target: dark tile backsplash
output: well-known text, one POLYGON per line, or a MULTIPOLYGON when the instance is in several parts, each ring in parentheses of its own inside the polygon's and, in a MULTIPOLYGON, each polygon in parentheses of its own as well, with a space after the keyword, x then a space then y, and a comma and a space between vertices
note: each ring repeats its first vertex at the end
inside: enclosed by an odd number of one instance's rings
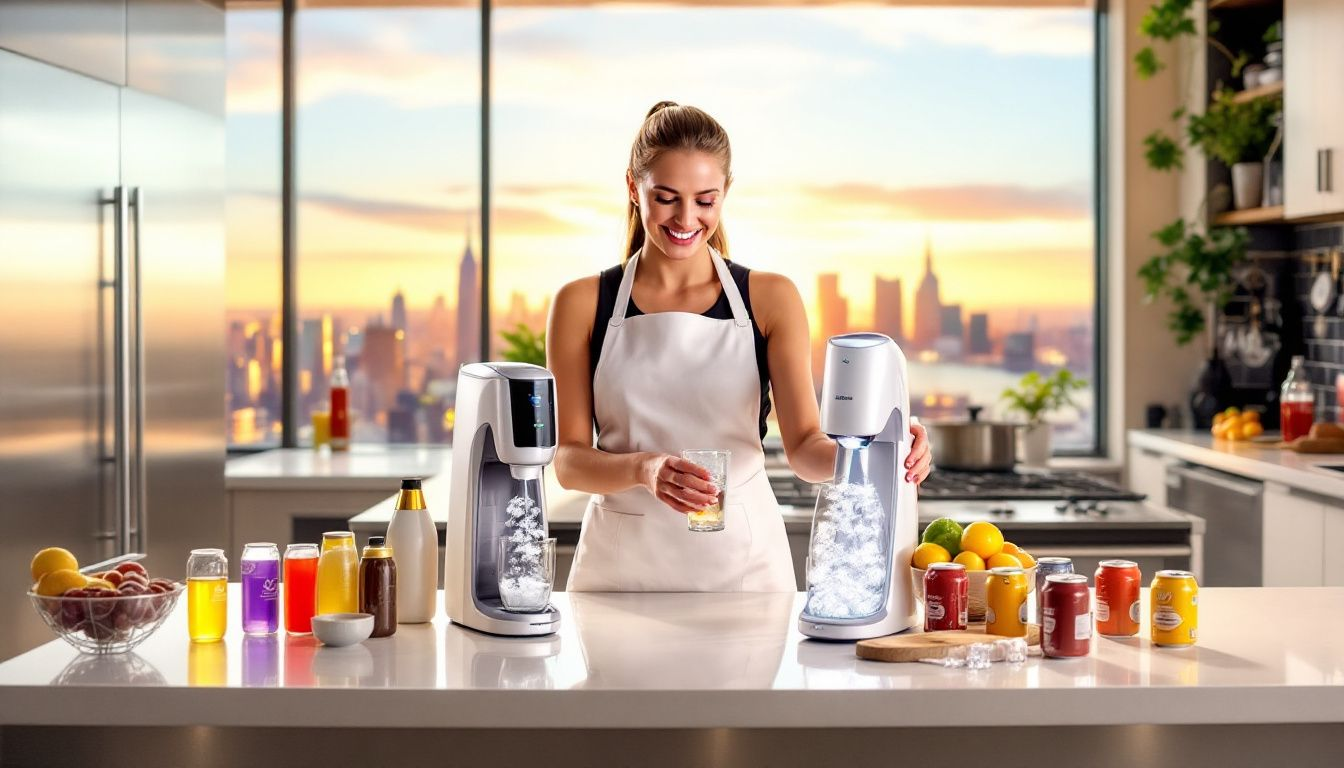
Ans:
MULTIPOLYGON (((1300 228, 1294 232, 1291 255, 1294 265, 1294 289, 1301 312, 1301 331, 1305 347, 1306 367, 1316 396, 1317 420, 1338 420, 1339 413, 1335 386, 1336 376, 1344 373, 1344 317, 1339 300, 1324 313, 1324 322, 1318 322, 1316 310, 1311 306, 1309 297, 1312 284, 1320 273, 1331 274, 1331 249, 1340 249, 1341 265, 1344 265, 1344 225, 1330 225, 1300 228)), ((1344 279, 1344 273, 1337 284, 1344 279)))

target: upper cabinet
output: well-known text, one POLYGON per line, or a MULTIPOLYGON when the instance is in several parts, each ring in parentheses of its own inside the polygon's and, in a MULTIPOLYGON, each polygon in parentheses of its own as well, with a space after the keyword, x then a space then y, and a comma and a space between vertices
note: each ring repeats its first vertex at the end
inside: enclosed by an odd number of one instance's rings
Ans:
POLYGON ((133 88, 193 107, 207 113, 220 116, 224 115, 225 53, 225 15, 222 2, 206 0, 126 0, 126 37, 125 42, 127 84, 133 88))
POLYGON ((1284 0, 1284 69, 1285 91, 1284 190, 1285 218, 1292 219, 1344 213, 1344 97, 1344 4, 1340 0, 1284 0))
POLYGON ((119 85, 126 84, 126 0, 0 0, 0 47, 39 60, 119 85))

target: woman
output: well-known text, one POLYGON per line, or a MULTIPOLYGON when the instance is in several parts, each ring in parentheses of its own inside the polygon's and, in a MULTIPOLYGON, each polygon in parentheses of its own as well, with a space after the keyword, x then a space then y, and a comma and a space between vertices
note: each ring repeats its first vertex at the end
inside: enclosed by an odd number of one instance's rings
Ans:
MULTIPOLYGON (((564 286, 554 300, 547 336, 548 366, 555 376, 559 409, 555 473, 562 486, 595 494, 586 511, 568 586, 570 591, 795 591, 793 570, 783 522, 764 470, 763 440, 771 387, 788 463, 798 477, 814 482, 831 479, 837 445, 821 431, 810 365, 809 328, 801 296, 788 278, 729 264, 720 215, 731 181, 729 140, 721 125, 701 110, 662 101, 650 110, 635 140, 626 177, 630 202, 624 264, 564 286), (724 502, 726 529, 715 533, 691 533, 683 516, 715 502, 717 493, 708 472, 678 455, 690 448, 728 449, 732 453, 724 502)), ((931 466, 924 429, 915 424, 906 478, 921 483, 931 466)))

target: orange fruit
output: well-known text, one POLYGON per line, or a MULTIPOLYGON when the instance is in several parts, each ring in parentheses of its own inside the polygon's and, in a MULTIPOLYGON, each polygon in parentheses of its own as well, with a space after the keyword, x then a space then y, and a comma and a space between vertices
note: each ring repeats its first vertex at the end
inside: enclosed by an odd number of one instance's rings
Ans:
POLYGON ((1036 563, 1035 559, 1030 554, 1025 551, 1020 550, 1013 555, 1020 561, 1023 567, 1028 569, 1035 567, 1036 563))
POLYGON ((912 559, 912 564, 916 569, 926 570, 932 563, 951 562, 951 557, 947 550, 938 544, 930 542, 920 543, 915 550, 912 559))
POLYGON ((1004 543, 1004 536, 997 527, 986 521, 977 521, 972 523, 964 529, 961 542, 962 551, 970 550, 983 559, 987 559, 1001 551, 1004 543))
POLYGON ((30 564, 31 576, 34 582, 40 581, 44 574, 63 569, 77 571, 79 567, 77 560, 73 554, 67 550, 57 547, 50 547, 41 550, 35 555, 30 564))
POLYGON ((961 564, 965 567, 967 571, 982 571, 986 570, 985 563, 983 559, 973 551, 964 550, 953 559, 953 562, 961 564))
POLYGON ((1022 563, 1016 556, 1003 552, 999 552, 989 557, 986 561, 987 568, 1006 567, 1021 567, 1022 563))
POLYGON ((65 593, 68 589, 85 587, 89 579, 72 569, 58 569, 42 575, 33 589, 37 594, 50 597, 60 596, 65 593))
POLYGON ((1253 438, 1263 434, 1264 430, 1262 425, 1257 421, 1249 421, 1240 427, 1241 431, 1241 436, 1246 439, 1253 438))

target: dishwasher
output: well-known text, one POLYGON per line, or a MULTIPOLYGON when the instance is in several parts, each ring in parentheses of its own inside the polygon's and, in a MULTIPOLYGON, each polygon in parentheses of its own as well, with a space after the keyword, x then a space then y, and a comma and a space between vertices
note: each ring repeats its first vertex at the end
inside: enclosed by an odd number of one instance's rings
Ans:
POLYGON ((1263 482, 1187 463, 1176 463, 1166 469, 1166 507, 1204 520, 1202 586, 1217 587, 1261 586, 1263 569, 1263 482))

